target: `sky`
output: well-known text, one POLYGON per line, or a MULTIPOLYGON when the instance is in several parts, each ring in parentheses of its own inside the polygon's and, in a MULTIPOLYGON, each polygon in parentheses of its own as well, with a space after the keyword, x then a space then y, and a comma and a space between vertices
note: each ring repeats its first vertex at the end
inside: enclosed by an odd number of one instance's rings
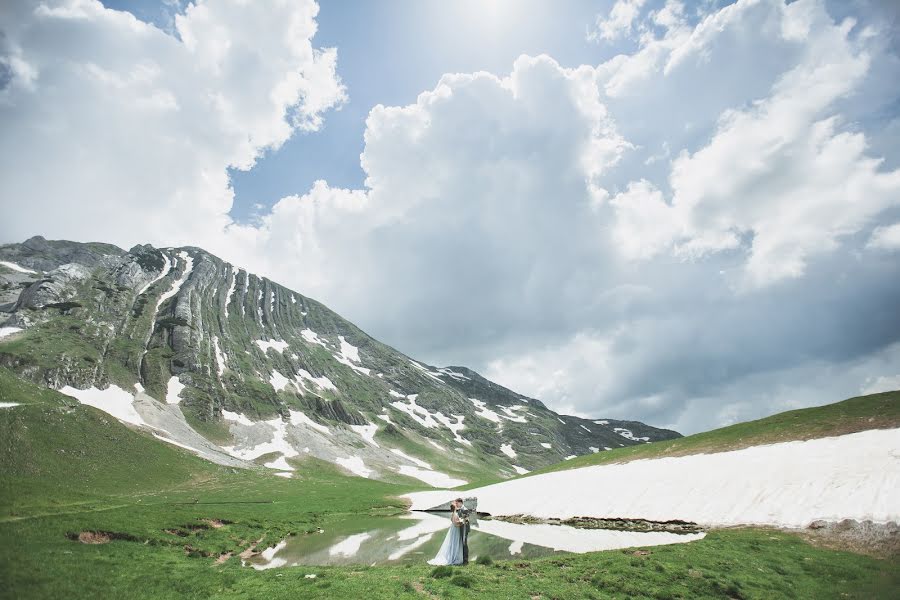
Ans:
POLYGON ((159 1, 11 0, 0 7, 0 244, 35 236, 119 244, 195 245, 323 302, 377 338, 431 365, 464 365, 566 414, 640 420, 690 433, 787 410, 900 387, 900 87, 900 22, 896 3, 875 0, 603 1, 502 0, 345 2, 208 0, 200 2, 159 1))

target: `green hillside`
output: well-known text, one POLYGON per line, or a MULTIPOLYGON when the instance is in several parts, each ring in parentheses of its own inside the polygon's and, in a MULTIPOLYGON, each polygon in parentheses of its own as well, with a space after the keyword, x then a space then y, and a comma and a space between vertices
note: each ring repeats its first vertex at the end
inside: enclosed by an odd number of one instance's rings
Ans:
POLYGON ((795 410, 676 439, 650 443, 581 456, 534 471, 526 476, 555 471, 595 465, 626 462, 633 460, 729 451, 759 445, 798 440, 804 440, 841 435, 872 429, 900 428, 900 390, 851 398, 824 406, 795 410))
MULTIPOLYGON (((890 598, 898 586, 896 559, 881 559, 811 546, 796 535, 769 530, 743 529, 711 532, 705 539, 687 544, 526 560, 485 562, 462 568, 435 570, 423 562, 396 566, 298 567, 258 571, 242 566, 237 554, 252 547, 262 550, 291 535, 308 535, 348 517, 360 520, 402 512, 403 504, 396 496, 412 488, 339 474, 332 465, 315 459, 296 462, 298 478, 281 479, 264 470, 242 470, 213 465, 123 425, 106 414, 18 378, 0 368, 0 402, 17 402, 23 405, 0 409, 0 535, 9 542, 0 546, 0 581, 5 597, 26 598, 494 598, 890 598)), ((870 398, 851 401, 834 414, 864 416, 870 398)), ((827 432, 823 415, 817 429, 827 432)))

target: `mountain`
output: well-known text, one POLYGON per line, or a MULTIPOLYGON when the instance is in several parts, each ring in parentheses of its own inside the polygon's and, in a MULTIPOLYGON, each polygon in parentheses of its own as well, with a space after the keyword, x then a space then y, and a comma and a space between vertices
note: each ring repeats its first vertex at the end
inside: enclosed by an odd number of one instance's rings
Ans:
POLYGON ((126 251, 108 244, 51 241, 36 236, 23 243, 0 246, 0 363, 25 379, 54 388, 216 463, 235 466, 264 465, 289 478, 307 455, 332 462, 357 475, 392 480, 411 477, 435 486, 455 486, 472 480, 505 478, 576 456, 679 437, 678 433, 631 421, 581 418, 556 414, 538 400, 518 394, 463 367, 436 367, 419 362, 376 340, 318 302, 193 247, 159 249, 143 244, 126 251))

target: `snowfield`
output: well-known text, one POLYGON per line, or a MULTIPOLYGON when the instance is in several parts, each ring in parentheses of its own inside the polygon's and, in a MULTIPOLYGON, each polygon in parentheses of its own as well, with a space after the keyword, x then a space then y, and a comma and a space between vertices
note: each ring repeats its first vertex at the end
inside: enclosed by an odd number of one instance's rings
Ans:
POLYGON ((60 393, 76 398, 80 403, 92 406, 101 410, 124 422, 136 425, 146 425, 145 421, 136 411, 133 406, 133 395, 115 385, 111 385, 107 388, 102 390, 95 387, 84 389, 79 389, 69 386, 65 386, 59 389, 60 393))
MULTIPOLYGON (((848 518, 881 523, 900 520, 900 429, 867 431, 835 437, 758 446, 728 452, 641 460, 620 464, 601 465, 550 473, 499 483, 465 492, 479 498, 479 509, 495 515, 527 514, 540 518, 567 518, 579 516, 640 518, 658 521, 681 519, 707 526, 760 525, 805 527, 814 520, 837 521, 848 518)), ((414 510, 425 510, 440 505, 459 494, 452 491, 430 491, 407 494, 414 510)))
POLYGON ((15 263, 10 262, 6 261, 0 261, 0 265, 21 273, 30 274, 37 274, 37 272, 33 270, 25 268, 15 263))

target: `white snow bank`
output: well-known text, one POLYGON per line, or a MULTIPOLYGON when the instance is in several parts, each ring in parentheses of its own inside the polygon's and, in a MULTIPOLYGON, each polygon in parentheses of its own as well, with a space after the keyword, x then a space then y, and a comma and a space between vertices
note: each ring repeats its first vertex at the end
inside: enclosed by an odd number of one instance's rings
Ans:
POLYGON ((593 422, 596 424, 603 425, 607 425, 610 423, 606 420, 597 420, 593 422))
POLYGON ((177 376, 172 376, 169 380, 167 385, 166 402, 169 404, 179 404, 181 400, 180 394, 181 394, 185 387, 177 376))
POLYGON ((266 353, 270 348, 282 353, 288 348, 288 342, 271 339, 272 340, 256 340, 254 343, 260 348, 263 353, 266 353))
POLYGON ((442 412, 434 412, 434 418, 436 419, 449 429, 453 435, 456 442, 470 446, 472 446, 471 442, 461 437, 459 432, 466 427, 463 422, 465 417, 462 415, 451 415, 455 420, 455 422, 441 413, 442 412))
POLYGON ((169 437, 161 435, 155 432, 152 432, 152 435, 157 439, 170 444, 190 451, 205 458, 206 458, 206 452, 191 446, 178 441, 169 437))
POLYGON ((371 369, 362 367, 357 364, 360 360, 358 348, 347 342, 343 336, 339 336, 340 346, 340 354, 333 354, 334 358, 339 362, 349 367, 355 371, 365 375, 371 375, 371 369))
POLYGON ((226 293, 226 296, 224 304, 224 316, 227 321, 229 314, 229 306, 231 302, 233 294, 235 290, 235 286, 239 270, 236 272, 232 266, 230 269, 230 280, 229 287, 226 293))
POLYGON ((270 453, 280 453, 285 457, 292 457, 300 455, 287 440, 287 424, 277 417, 271 420, 255 422, 254 429, 259 430, 265 428, 269 430, 270 440, 265 442, 240 447, 236 446, 222 446, 223 450, 235 457, 250 461, 270 453))
POLYGON ((275 472, 274 475, 285 478, 292 478, 292 473, 290 472, 275 472))
POLYGON ((290 410, 289 413, 291 424, 296 426, 299 425, 305 425, 330 436, 331 432, 329 428, 314 421, 308 417, 303 412, 299 411, 290 410))
POLYGON ((527 423, 526 419, 520 415, 516 414, 515 410, 520 410, 527 407, 520 405, 515 405, 508 407, 502 406, 498 408, 506 414, 504 415, 499 415, 503 418, 510 421, 520 423, 527 423))
POLYGON ((376 447, 380 447, 374 439, 374 437, 378 429, 378 425, 371 423, 364 425, 350 425, 349 427, 363 438, 367 442, 376 447))
POLYGON ((242 414, 228 411, 223 409, 222 414, 223 418, 230 421, 236 422, 243 425, 248 426, 253 426, 255 422, 251 420, 242 414))
POLYGON ((305 387, 302 382, 305 380, 310 382, 322 389, 337 390, 336 386, 328 377, 324 375, 316 377, 304 369, 300 368, 297 375, 296 380, 301 387, 305 387))
POLYGON ((16 327, 0 327, 0 339, 5 337, 10 336, 23 330, 22 328, 16 327))
POLYGON ((335 462, 349 471, 362 477, 368 478, 373 471, 366 466, 361 458, 356 456, 352 456, 347 458, 336 458, 335 462))
POLYGON ((9 408, 21 405, 21 403, 11 402, 0 402, 0 408, 9 408))
POLYGON ((442 375, 451 377, 458 380, 463 381, 470 380, 470 378, 458 372, 456 372, 448 368, 440 368, 436 370, 442 375))
POLYGON ((502 425, 501 417, 494 411, 488 408, 485 402, 474 398, 468 398, 476 408, 476 416, 480 417, 498 424, 498 425, 502 425))
POLYGON ((444 473, 428 469, 422 469, 415 467, 404 465, 397 468, 400 474, 409 476, 420 480, 434 487, 454 487, 466 484, 467 481, 453 478, 444 473))
MULTIPOLYGON (((679 519, 710 526, 727 526, 744 524, 804 527, 814 520, 838 521, 846 518, 884 522, 900 520, 900 429, 866 431, 842 436, 752 447, 728 452, 642 460, 621 464, 600 465, 544 474, 495 484, 466 492, 479 498, 479 509, 496 515, 527 514, 540 518, 585 516, 641 518, 660 521, 679 519)), ((435 507, 455 497, 453 491, 408 493, 414 511, 435 507)))
POLYGON ((293 382, 275 369, 270 376, 270 384, 274 388, 276 392, 284 389, 293 382))
POLYGON ((429 370, 421 364, 415 361, 410 359, 410 364, 418 370, 424 375, 444 385, 444 381, 437 375, 429 370))
POLYGON ((547 449, 553 448, 551 447, 553 446, 549 443, 540 443, 541 446, 547 449))
POLYGON ((624 438, 629 439, 635 441, 643 441, 645 442, 649 441, 649 437, 637 437, 629 430, 625 428, 614 428, 613 431, 624 438))
POLYGON ((0 261, 0 265, 1 265, 15 271, 28 274, 37 274, 37 272, 33 270, 25 268, 15 263, 10 262, 6 261, 0 261))
POLYGON ((221 377, 226 367, 226 361, 225 356, 221 350, 220 347, 218 338, 216 336, 212 336, 212 338, 217 366, 217 372, 220 378, 221 377))
POLYGON ((111 385, 107 388, 102 390, 92 387, 84 390, 66 386, 58 390, 62 393, 76 398, 80 403, 92 406, 101 410, 122 421, 137 425, 146 425, 146 423, 136 411, 133 406, 133 395, 115 385, 111 385))
POLYGON ((515 470, 517 474, 522 475, 529 473, 530 471, 519 466, 515 465, 512 465, 513 469, 515 470))
POLYGON ((583 425, 579 425, 580 427, 589 433, 592 433, 590 429, 583 425))
POLYGON ((169 258, 165 253, 161 253, 164 259, 164 266, 162 270, 159 275, 147 283, 137 292, 137 296, 141 295, 155 283, 163 278, 168 274, 172 267, 172 263, 169 258))
POLYGON ((512 448, 511 444, 502 444, 500 448, 501 452, 511 458, 516 458, 517 454, 512 448))
POLYGON ((286 457, 283 455, 272 461, 263 464, 265 467, 282 471, 294 471, 293 467, 290 466, 287 462, 286 457))
POLYGON ((321 340, 319 338, 317 333, 308 328, 301 331, 301 335, 307 343, 312 343, 320 345, 327 348, 326 344, 321 340))

